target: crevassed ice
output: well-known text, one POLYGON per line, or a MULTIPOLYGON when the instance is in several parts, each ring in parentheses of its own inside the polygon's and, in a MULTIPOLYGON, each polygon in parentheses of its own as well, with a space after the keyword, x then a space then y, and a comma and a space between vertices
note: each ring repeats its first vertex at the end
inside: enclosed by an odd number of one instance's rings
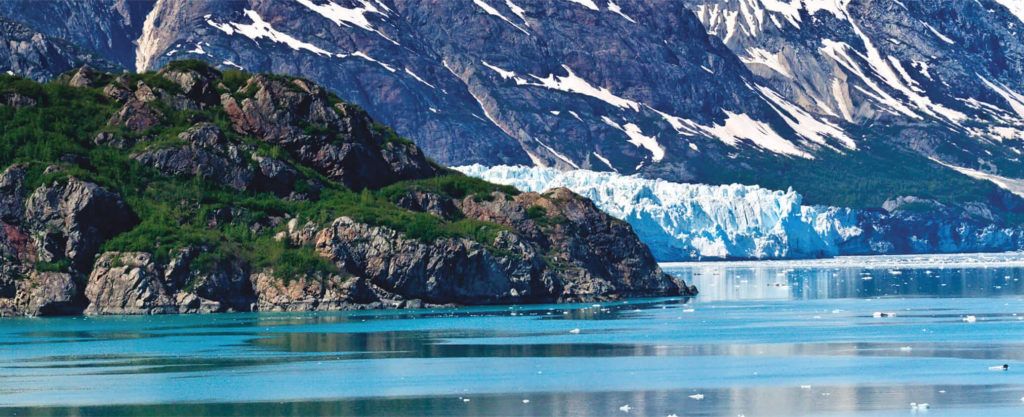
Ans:
POLYGON ((540 192, 556 187, 565 187, 592 200, 603 210, 615 217, 629 222, 657 259, 663 261, 709 258, 770 258, 831 256, 838 255, 838 243, 861 234, 854 211, 839 208, 803 206, 801 195, 793 191, 774 191, 755 186, 686 184, 587 170, 561 171, 551 168, 514 166, 485 167, 480 164, 455 168, 465 174, 501 184, 512 185, 522 190, 540 192))

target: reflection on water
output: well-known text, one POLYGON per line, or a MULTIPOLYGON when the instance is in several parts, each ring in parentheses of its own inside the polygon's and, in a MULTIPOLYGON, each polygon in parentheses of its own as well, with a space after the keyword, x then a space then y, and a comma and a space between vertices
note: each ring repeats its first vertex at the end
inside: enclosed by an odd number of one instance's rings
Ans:
POLYGON ((667 269, 697 282, 703 293, 696 299, 654 299, 612 303, 310 314, 233 314, 198 316, 16 319, 0 320, 0 415, 37 416, 275 416, 279 415, 410 416, 879 416, 910 414, 909 402, 930 403, 932 416, 1018 416, 1024 413, 1024 295, 1019 279, 1024 271, 1011 254, 975 258, 923 260, 899 256, 812 263, 731 263, 673 266, 667 269), (1006 363, 1010 371, 989 371, 989 367, 1006 363), (894 317, 874 318, 878 311, 894 313, 894 317), (976 317, 974 324, 963 321, 968 314, 976 317))
POLYGON ((697 285, 701 292, 700 302, 731 300, 798 300, 842 298, 905 297, 994 297, 1021 294, 1024 290, 1024 253, 986 254, 969 257, 965 255, 924 255, 857 257, 804 261, 676 263, 664 265, 667 271, 697 285))

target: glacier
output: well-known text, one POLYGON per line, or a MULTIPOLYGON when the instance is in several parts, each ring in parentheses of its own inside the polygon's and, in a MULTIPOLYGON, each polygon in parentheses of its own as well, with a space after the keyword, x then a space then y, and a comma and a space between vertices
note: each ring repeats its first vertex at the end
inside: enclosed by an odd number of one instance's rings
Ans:
POLYGON ((592 200, 598 207, 615 217, 630 223, 658 260, 664 262, 709 259, 762 259, 817 258, 845 255, 1014 251, 1024 247, 1024 234, 1020 228, 1001 228, 991 223, 971 221, 957 215, 908 213, 823 206, 804 205, 802 195, 792 190, 772 190, 753 185, 716 185, 677 183, 656 179, 585 170, 562 171, 554 168, 517 166, 485 166, 477 164, 454 168, 464 174, 527 191, 542 192, 552 188, 565 187, 592 200))

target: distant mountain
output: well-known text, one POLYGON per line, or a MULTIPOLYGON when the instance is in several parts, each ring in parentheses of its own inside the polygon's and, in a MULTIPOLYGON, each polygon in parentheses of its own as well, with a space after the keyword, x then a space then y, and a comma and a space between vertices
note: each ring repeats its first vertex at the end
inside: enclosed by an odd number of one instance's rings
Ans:
POLYGON ((680 182, 757 184, 773 189, 795 188, 809 204, 880 209, 886 201, 931 200, 950 206, 985 205, 999 223, 1017 223, 1024 206, 1024 167, 1019 158, 1024 149, 1024 12, 1017 1, 961 0, 923 2, 859 0, 319 0, 246 0, 201 2, 51 1, 33 9, 27 0, 14 0, 0 4, 0 14, 54 37, 60 37, 136 70, 155 69, 176 58, 199 58, 221 67, 294 74, 319 82, 417 142, 430 157, 447 164, 521 164, 617 172, 680 182))
POLYGON ((62 73, 86 64, 109 71, 120 70, 119 66, 62 39, 56 38, 34 31, 23 24, 0 17, 0 74, 19 75, 36 80, 46 80, 51 79, 62 73))

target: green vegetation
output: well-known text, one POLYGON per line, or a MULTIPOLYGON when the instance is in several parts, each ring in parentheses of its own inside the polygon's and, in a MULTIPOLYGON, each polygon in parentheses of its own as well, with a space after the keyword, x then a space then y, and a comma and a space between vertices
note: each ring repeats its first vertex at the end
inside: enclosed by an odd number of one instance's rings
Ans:
POLYGON ((42 272, 67 272, 70 270, 71 262, 69 259, 62 259, 57 261, 52 262, 48 262, 40 261, 35 264, 35 270, 42 272))
POLYGON ((820 152, 813 161, 801 158, 750 158, 748 170, 724 170, 710 163, 701 167, 700 173, 707 176, 707 182, 718 184, 734 183, 757 184, 770 189, 785 190, 790 187, 804 196, 804 204, 819 204, 857 208, 879 208, 887 199, 899 196, 916 196, 949 204, 977 201, 998 192, 996 185, 964 176, 947 169, 940 169, 926 157, 882 143, 862 144, 860 151, 848 151, 844 154, 833 152, 820 152))
POLYGON ((411 145, 415 144, 411 141, 398 135, 391 127, 378 123, 374 123, 369 127, 382 142, 382 144, 386 144, 391 143, 399 145, 411 145))
MULTIPOLYGON (((393 228, 411 238, 427 241, 451 237, 470 238, 489 246, 500 232, 508 229, 497 224, 465 219, 446 221, 433 215, 405 210, 394 204, 400 194, 414 189, 431 191, 457 198, 473 195, 488 196, 495 190, 515 194, 516 190, 455 174, 427 180, 404 182, 374 191, 354 192, 295 161, 285 150, 233 132, 227 115, 219 107, 198 111, 178 111, 157 101, 153 102, 164 115, 162 123, 144 132, 132 133, 106 124, 119 107, 95 88, 73 88, 56 83, 39 84, 16 77, 0 76, 0 92, 15 92, 35 98, 39 104, 18 109, 0 105, 0 170, 16 163, 27 166, 29 188, 75 177, 95 183, 119 193, 139 219, 136 227, 104 243, 103 251, 140 251, 152 253, 158 260, 166 261, 174 251, 187 247, 203 248, 197 264, 209 266, 222 261, 240 258, 256 268, 273 268, 277 276, 286 280, 301 275, 338 272, 336 267, 309 247, 296 247, 273 238, 293 216, 323 226, 343 215, 358 221, 393 228), (192 177, 169 177, 136 162, 130 155, 141 150, 182 145, 177 136, 197 121, 209 121, 218 125, 230 139, 248 143, 258 153, 291 162, 307 179, 323 184, 318 200, 284 200, 272 194, 237 191, 192 177), (93 144, 93 140, 99 131, 141 140, 133 149, 123 150, 93 144), (44 173, 48 166, 60 166, 57 172, 44 173), (232 214, 223 219, 217 215, 228 211, 232 214)), ((137 81, 173 92, 181 88, 153 73, 128 75, 133 89, 137 81)), ((250 75, 239 71, 225 71, 222 83, 232 90, 244 86, 250 75)), ((66 270, 67 265, 39 263, 39 270, 66 270)), ((198 69, 196 62, 178 62, 172 67, 198 69)), ((310 185, 300 180, 299 191, 310 185)), ((395 136, 389 128, 380 130, 395 136)))
POLYGON ((520 193, 515 187, 495 184, 461 174, 453 171, 449 174, 427 179, 401 182, 388 186, 380 190, 378 194, 384 197, 389 201, 395 202, 402 196, 411 191, 419 191, 433 193, 456 199, 462 199, 468 196, 472 196, 479 201, 490 200, 492 192, 500 192, 512 196, 520 193))

